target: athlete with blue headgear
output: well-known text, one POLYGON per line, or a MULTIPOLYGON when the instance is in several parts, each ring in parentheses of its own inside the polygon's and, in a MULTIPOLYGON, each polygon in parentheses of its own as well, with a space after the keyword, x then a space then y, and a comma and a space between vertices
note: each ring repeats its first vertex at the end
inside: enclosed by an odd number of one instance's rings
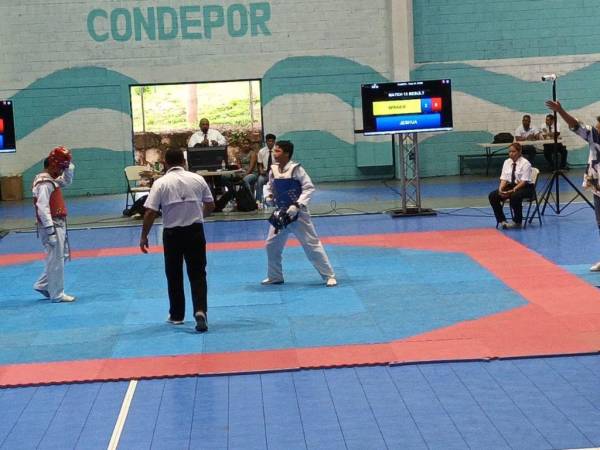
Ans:
POLYGON ((271 167, 268 183, 265 187, 265 201, 276 204, 276 209, 269 219, 270 225, 266 245, 268 260, 268 269, 267 278, 262 281, 263 285, 284 283, 282 268, 282 253, 289 234, 291 231, 300 242, 309 260, 329 287, 337 286, 335 274, 322 244, 318 237, 307 207, 315 188, 309 176, 300 164, 291 160, 294 148, 293 144, 289 141, 279 141, 274 145, 273 156, 275 163, 271 167))

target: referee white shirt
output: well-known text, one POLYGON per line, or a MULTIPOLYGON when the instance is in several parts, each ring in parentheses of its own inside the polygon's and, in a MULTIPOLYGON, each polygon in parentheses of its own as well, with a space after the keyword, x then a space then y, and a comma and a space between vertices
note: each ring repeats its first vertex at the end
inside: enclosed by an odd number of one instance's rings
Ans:
MULTIPOLYGON (((269 149, 268 146, 263 146, 259 151, 257 157, 257 162, 261 164, 263 164, 262 165, 266 172, 270 169, 269 164, 269 157, 270 153, 272 156, 272 149, 269 149)), ((272 157, 272 159, 272 164, 274 161, 272 157)))
POLYGON ((154 182, 144 206, 157 212, 162 208, 163 228, 183 227, 203 222, 203 203, 214 203, 212 194, 208 185, 202 176, 185 170, 178 165, 169 169, 166 174, 154 182))
MULTIPOLYGON (((531 177, 532 168, 531 164, 525 157, 521 156, 516 162, 515 175, 515 185, 522 181, 530 183, 532 182, 532 175, 531 177)), ((512 175, 513 161, 510 157, 504 163, 502 169, 500 180, 503 180, 509 183, 511 182, 512 175)))
POLYGON ((554 123, 549 126, 544 122, 545 123, 542 123, 539 129, 541 131, 545 138, 552 139, 552 135, 553 131, 560 133, 560 126, 557 122, 556 129, 555 131, 554 128, 554 123))

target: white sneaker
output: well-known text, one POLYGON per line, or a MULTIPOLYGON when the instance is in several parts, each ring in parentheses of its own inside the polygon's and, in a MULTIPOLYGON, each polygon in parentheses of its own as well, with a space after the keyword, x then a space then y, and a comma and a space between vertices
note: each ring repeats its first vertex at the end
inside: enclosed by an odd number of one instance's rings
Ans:
POLYGON ((329 287, 333 287, 337 286, 337 281, 335 277, 329 277, 326 282, 326 286, 329 287))
POLYGON ((182 320, 175 320, 171 319, 171 318, 170 314, 167 318, 166 322, 171 324, 174 325, 180 325, 184 324, 184 321, 182 320))
POLYGON ((76 297, 63 293, 61 297, 54 299, 52 299, 53 304, 54 303, 67 302, 72 302, 76 300, 76 297))
POLYGON ((600 262, 597 262, 597 263, 591 266, 589 270, 593 272, 600 272, 600 262))
POLYGON ((507 229, 508 227, 508 223, 505 221, 499 223, 499 228, 503 229, 507 229))
POLYGON ((283 284, 284 282, 284 280, 272 280, 268 278, 267 278, 261 281, 262 286, 263 285, 276 285, 283 284))
POLYGON ((519 223, 512 222, 508 224, 507 224, 505 228, 508 229, 521 229, 522 227, 523 226, 519 223))

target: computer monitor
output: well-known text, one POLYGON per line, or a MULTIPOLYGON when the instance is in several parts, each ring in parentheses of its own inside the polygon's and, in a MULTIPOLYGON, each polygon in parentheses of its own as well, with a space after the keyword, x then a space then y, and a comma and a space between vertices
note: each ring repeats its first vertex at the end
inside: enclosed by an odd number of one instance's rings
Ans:
POLYGON ((16 151, 16 144, 14 124, 13 102, 10 100, 0 100, 0 153, 11 153, 16 151))
POLYGON ((410 81, 387 83, 365 84, 361 85, 362 98, 363 130, 365 135, 389 134, 441 131, 448 131, 453 128, 451 94, 451 80, 446 78, 441 80, 410 81))
POLYGON ((187 158, 188 170, 194 172, 201 170, 215 171, 222 168, 224 160, 226 166, 227 166, 228 160, 227 146, 214 146, 210 147, 192 147, 187 149, 187 158))

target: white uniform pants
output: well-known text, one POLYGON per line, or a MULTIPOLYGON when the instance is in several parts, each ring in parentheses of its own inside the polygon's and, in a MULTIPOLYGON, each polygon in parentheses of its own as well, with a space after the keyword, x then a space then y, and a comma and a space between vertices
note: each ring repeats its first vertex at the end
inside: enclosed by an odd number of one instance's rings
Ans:
POLYGON ((317 235, 309 214, 301 210, 297 220, 275 234, 275 228, 270 225, 268 236, 266 242, 266 247, 268 259, 268 279, 276 281, 283 280, 282 263, 282 254, 290 232, 294 234, 301 244, 306 255, 323 279, 336 276, 334 272, 324 248, 317 235))
POLYGON ((60 299, 64 292, 64 262, 68 255, 68 251, 66 241, 66 227, 63 221, 54 223, 56 232, 57 242, 54 246, 49 245, 48 240, 48 236, 45 228, 39 228, 40 237, 46 253, 45 266, 43 272, 34 285, 34 289, 43 290, 47 291, 51 299, 56 300, 60 299))

